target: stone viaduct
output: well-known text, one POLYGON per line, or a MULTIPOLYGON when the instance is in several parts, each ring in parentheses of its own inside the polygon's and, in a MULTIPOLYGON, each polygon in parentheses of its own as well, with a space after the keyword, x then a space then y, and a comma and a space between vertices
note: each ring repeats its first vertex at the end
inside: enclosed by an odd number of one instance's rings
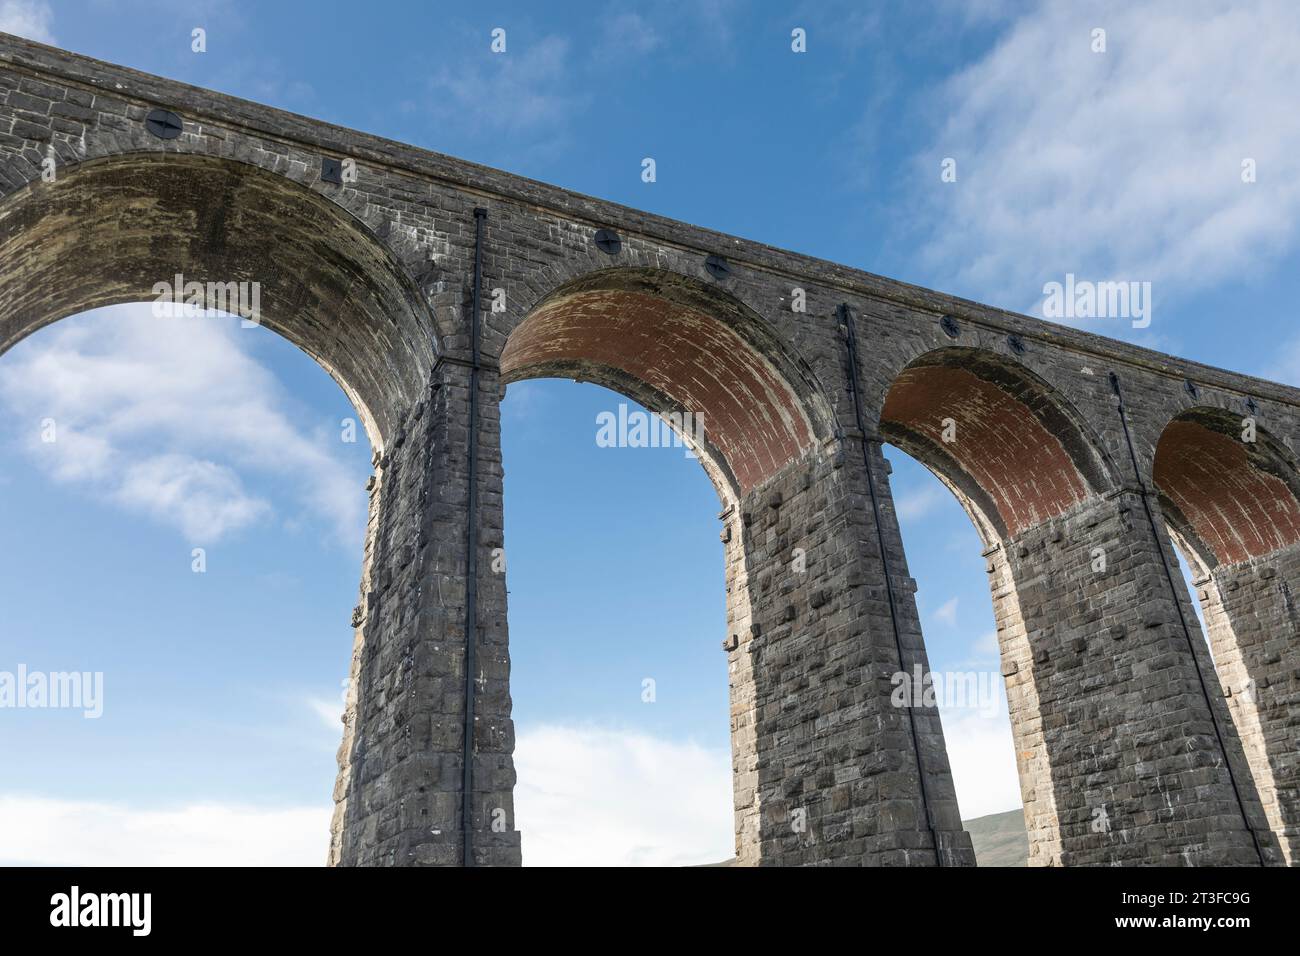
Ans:
POLYGON ((960 817, 937 710, 893 704, 894 675, 928 665, 881 442, 895 444, 931 468, 960 500, 984 540, 1033 864, 1284 864, 1300 856, 1300 641, 1296 638, 1300 584, 1300 392, 564 191, 547 185, 8 36, 0 36, 0 353, 48 323, 97 306, 154 299, 156 282, 260 282, 261 319, 329 370, 362 414, 377 453, 329 860, 344 865, 518 865, 505 579, 491 560, 504 543, 498 404, 509 382, 556 375, 608 385, 657 412, 704 415, 700 457, 719 495, 725 562, 737 859, 744 864, 971 865, 974 856, 960 817), (1193 566, 1208 643, 1176 566, 1175 546, 1193 566))

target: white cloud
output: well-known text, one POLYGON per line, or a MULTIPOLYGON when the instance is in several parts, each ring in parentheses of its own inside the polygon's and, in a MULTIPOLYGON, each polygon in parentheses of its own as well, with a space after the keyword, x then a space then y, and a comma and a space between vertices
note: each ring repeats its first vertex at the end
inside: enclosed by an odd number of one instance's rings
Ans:
POLYGON ((628 56, 639 56, 651 53, 662 43, 662 37, 654 27, 639 13, 624 11, 605 21, 599 54, 603 59, 617 59, 628 56))
POLYGON ((959 597, 955 596, 945 602, 932 612, 933 619, 951 626, 956 626, 956 618, 959 601, 959 597))
MULTIPOLYGON (((730 754, 639 733, 545 725, 521 733, 515 757, 520 782, 516 789, 517 825, 522 831, 526 865, 689 865, 727 861, 734 853, 730 754)), ((0 797, 0 865, 91 866, 316 866, 325 863, 332 806, 272 808, 201 802, 168 808, 139 808, 116 803, 9 793, 0 797)), ((1009 727, 1004 710, 990 718, 967 711, 944 711, 943 724, 963 817, 969 818, 1020 806, 1009 727)), ((310 707, 337 730, 337 705, 313 698, 310 707)))
POLYGON ((118 306, 68 320, 16 346, 5 359, 0 398, 31 456, 56 481, 86 487, 105 500, 179 530, 194 544, 211 543, 271 515, 271 503, 245 488, 244 476, 263 474, 288 479, 306 507, 323 517, 341 541, 356 545, 364 528, 366 502, 359 481, 325 437, 309 435, 295 423, 290 403, 272 374, 250 354, 251 336, 272 334, 260 329, 241 329, 236 318, 153 318, 148 306, 118 306), (43 441, 46 420, 53 420, 55 442, 43 441))
MULTIPOLYGON (((1157 305, 1200 286, 1256 269, 1289 249, 1300 213, 1300 125, 1294 121, 1296 92, 1300 87, 1300 5, 1270 0, 1248 0, 1230 5, 1205 0, 1141 3, 1118 0, 1084 7, 1055 0, 1017 20, 989 54, 953 78, 937 98, 949 119, 930 151, 919 159, 937 222, 926 252, 933 267, 973 294, 1037 311, 1043 283, 1072 271, 1082 279, 1151 281, 1157 305), (938 173, 943 156, 957 159, 958 183, 942 184, 938 173), (1091 52, 1091 30, 1099 26, 1107 30, 1107 52, 1091 52), (1244 157, 1257 163, 1258 183, 1243 184, 1241 174, 1244 157)), ((1102 330, 1125 335, 1128 322, 1106 319, 1102 330)))
MULTIPOLYGON (((562 726, 543 726, 521 731, 515 755, 519 781, 516 791, 516 813, 526 865, 686 865, 724 861, 734 855, 730 754, 641 734, 562 726)), ((964 819, 1021 807, 1014 748, 1004 694, 990 713, 987 708, 944 708, 942 715, 945 738, 964 819)))
MULTIPOLYGON (((963 820, 1021 807, 1022 803, 1004 679, 999 671, 1000 654, 996 630, 987 630, 969 645, 970 657, 952 672, 938 673, 941 694, 938 699, 947 751, 963 820)), ((954 621, 957 601, 953 598, 936 615, 950 607, 954 621)))
POLYGON ((944 736, 962 817, 968 819, 1017 808, 1022 805, 1013 739, 1005 705, 995 714, 987 715, 968 709, 940 711, 944 736))
POLYGON ((342 734, 342 718, 345 708, 342 696, 334 698, 310 695, 304 699, 305 706, 315 716, 330 735, 328 739, 336 746, 337 740, 342 734))
POLYGON ((961 660, 950 665, 958 669, 979 669, 1000 670, 1000 663, 1001 659, 997 631, 989 630, 971 641, 966 650, 966 656, 961 660))
POLYGON ((520 731, 515 757, 519 781, 515 792, 517 824, 522 833, 525 865, 687 865, 722 862, 734 857, 734 824, 730 753, 634 732, 618 732, 593 728, 544 725, 520 731))
POLYGON ((904 521, 919 520, 929 515, 948 498, 952 497, 951 493, 935 479, 918 485, 908 487, 895 497, 895 506, 898 517, 904 521))
POLYGON ((528 133, 552 133, 566 122, 579 97, 568 89, 567 83, 570 43, 561 37, 551 35, 529 43, 507 31, 507 51, 499 54, 490 53, 488 37, 481 38, 481 48, 439 67, 430 80, 430 108, 439 122, 468 128, 471 132, 528 133))
POLYGON ((48 44, 56 43, 52 31, 53 11, 46 0, 0 0, 0 32, 5 32, 48 44))
MULTIPOLYGON (((522 831, 526 865, 685 865, 722 862, 734 856, 730 753, 640 733, 545 725, 521 731, 514 760, 520 777, 516 792, 517 827, 522 831)), ((326 855, 331 808, 308 807, 273 809, 201 803, 169 809, 140 809, 100 802, 11 795, 0 797, 0 862, 51 865, 322 865, 326 855)), ((341 703, 321 697, 306 698, 308 709, 338 734, 341 703)))
POLYGON ((69 800, 27 795, 0 795, 0 864, 58 866, 320 866, 326 862, 332 806, 276 808, 201 803, 168 809, 142 809, 106 802, 69 800))
POLYGON ((189 541, 217 541, 229 530, 247 526, 270 511, 269 503, 246 494, 238 475, 230 469, 209 461, 200 461, 185 455, 173 453, 153 456, 123 465, 119 484, 113 491, 113 499, 129 509, 143 513, 163 523, 175 522, 189 541))

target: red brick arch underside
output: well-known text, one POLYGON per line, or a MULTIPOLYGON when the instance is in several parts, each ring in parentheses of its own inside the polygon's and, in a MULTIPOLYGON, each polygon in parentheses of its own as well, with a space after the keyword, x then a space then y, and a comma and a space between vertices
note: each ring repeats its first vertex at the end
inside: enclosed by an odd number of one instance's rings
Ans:
POLYGON ((886 397, 881 416, 881 435, 926 465, 946 482, 991 535, 1006 538, 1062 513, 1111 483, 1098 445, 1047 386, 1030 373, 993 354, 972 349, 954 348, 927 353, 910 364, 895 380, 886 397))
POLYGON ((1183 413, 1167 425, 1157 445, 1152 477, 1161 496, 1163 510, 1186 543, 1209 566, 1233 564, 1300 543, 1300 502, 1297 498, 1297 473, 1289 455, 1263 430, 1257 430, 1254 442, 1243 441, 1243 416, 1216 409, 1198 408, 1183 413))
POLYGON ((689 412, 702 417, 706 456, 740 495, 748 493, 813 448, 820 431, 808 408, 816 389, 798 369, 777 367, 781 359, 773 339, 765 343, 752 320, 736 302, 700 290, 691 280, 661 272, 624 272, 620 270, 573 282, 546 299, 511 333, 501 356, 502 379, 507 382, 538 377, 571 377, 615 388, 657 413, 689 412))

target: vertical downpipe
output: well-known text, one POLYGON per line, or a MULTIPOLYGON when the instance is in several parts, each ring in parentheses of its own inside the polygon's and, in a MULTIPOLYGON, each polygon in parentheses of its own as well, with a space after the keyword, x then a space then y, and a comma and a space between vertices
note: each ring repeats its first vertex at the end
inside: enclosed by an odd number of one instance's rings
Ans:
POLYGON ((475 242, 472 299, 470 322, 472 358, 469 381, 468 456, 467 470, 468 492, 466 527, 466 572, 464 726, 462 795, 463 867, 475 866, 473 851, 473 806, 475 726, 475 679, 477 643, 478 507, 477 470, 479 419, 480 324, 483 240, 487 210, 480 207, 474 209, 475 225, 475 242))
POLYGON ((1267 865, 1264 852, 1255 829, 1251 822, 1234 772, 1214 705, 1201 665, 1190 628, 1182 608, 1181 597, 1160 537, 1157 524, 1147 499, 1147 489, 1142 477, 1128 425, 1121 385, 1118 375, 1112 371, 1108 377, 1118 404, 1118 412, 1135 478, 1145 513, 1170 591, 1209 713, 1231 786, 1246 828, 1251 838, 1261 866, 1267 865))
MULTIPOLYGON (((856 425, 861 435, 864 464, 884 576, 893 634, 900 667, 908 673, 891 572, 888 560, 875 481, 867 445, 864 408, 861 400, 854 318, 846 304, 838 306, 838 318, 845 333, 850 373, 850 385, 853 395, 856 425)), ((906 709, 919 777, 921 802, 926 824, 932 839, 937 867, 945 866, 939 835, 934 823, 930 805, 926 770, 913 706, 910 702, 906 709)))

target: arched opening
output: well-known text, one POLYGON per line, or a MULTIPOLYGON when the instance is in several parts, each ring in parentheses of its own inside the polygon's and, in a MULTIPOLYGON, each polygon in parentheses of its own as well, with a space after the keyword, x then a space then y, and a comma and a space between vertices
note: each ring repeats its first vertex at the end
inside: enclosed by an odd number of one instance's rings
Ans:
MULTIPOLYGON (((926 352, 907 365, 889 386, 881 405, 880 430, 882 437, 925 467, 952 492, 976 528, 983 545, 984 568, 992 596, 1000 678, 1005 678, 1007 710, 988 713, 987 722, 997 724, 996 739, 1008 714, 1032 866, 1060 861, 1062 817, 1051 759, 1062 751, 1047 735, 1064 720, 1071 703, 1062 688, 1043 678, 1037 665, 1046 659, 1041 637, 1052 627, 1041 582, 1047 569, 1041 564, 1043 529, 1061 525, 1111 487, 1110 470, 1099 446, 1077 415, 1036 375, 1003 357, 976 349, 953 347, 926 352)), ((962 675, 939 673, 945 684, 960 682, 962 675)), ((954 756, 953 765, 960 768, 965 761, 954 756)))
POLYGON ((1296 756, 1291 718, 1298 696, 1292 687, 1300 622, 1291 585, 1300 575, 1300 478, 1291 452, 1251 415, 1235 414, 1219 407, 1196 407, 1182 412, 1167 424, 1157 443, 1152 476, 1172 536, 1189 565, 1218 676, 1266 814, 1285 858, 1292 863, 1300 853, 1300 763, 1296 756))
POLYGON ((921 460, 951 487, 990 546, 1070 510, 1091 493, 1107 487, 1105 466, 1094 442, 1088 439, 1079 419, 1052 396, 1049 386, 992 354, 972 349, 950 348, 929 352, 909 364, 890 387, 881 415, 882 434, 894 444, 921 460))
MULTIPOLYGON (((830 434, 829 411, 809 370, 786 354, 761 319, 727 295, 677 275, 656 270, 610 269, 569 282, 547 297, 512 331, 500 356, 501 378, 514 390, 531 379, 566 378, 600 386, 601 413, 616 444, 635 443, 623 418, 642 412, 636 405, 619 411, 618 396, 626 396, 661 419, 701 463, 717 494, 724 523, 725 622, 719 617, 714 639, 749 630, 753 614, 749 589, 749 544, 739 514, 766 483, 808 455, 830 434)), ((734 653, 734 645, 728 648, 731 786, 734 800, 735 856, 740 864, 757 863, 759 823, 756 705, 748 657, 734 653)), ((527 658, 529 636, 511 622, 516 655, 527 658)), ((645 505, 656 515, 672 509, 673 501, 659 498, 645 505)), ((511 565, 514 587, 530 588, 518 565, 511 565)), ((518 765, 526 771, 530 761, 522 731, 518 765)), ((587 441, 600 442, 599 422, 592 422, 587 441)), ((528 827, 526 798, 521 796, 521 829, 528 827)), ((520 774, 520 794, 527 794, 533 782, 520 774)), ((717 654, 716 646, 707 635, 693 634, 717 654)), ((547 548, 567 550, 572 544, 555 540, 547 548)), ((528 680, 516 671, 515 682, 528 680)), ((617 629, 617 619, 604 624, 617 629)))
POLYGON ((504 514, 508 555, 512 717, 515 725, 515 811, 524 865, 708 865, 734 857, 727 659, 718 644, 726 629, 726 596, 716 534, 717 496, 698 461, 660 429, 651 445, 652 416, 625 396, 593 384, 532 378, 509 385, 501 405, 504 514), (626 422, 625 441, 617 441, 619 421, 626 422), (614 434, 600 434, 608 421, 614 434))
POLYGON ((685 437, 695 444, 724 505, 748 493, 807 452, 824 433, 828 413, 813 384, 811 372, 789 359, 760 318, 729 297, 679 276, 658 270, 610 269, 570 282, 549 296, 512 332, 500 357, 503 382, 540 377, 564 377, 596 383, 623 393, 675 424, 689 413, 701 424, 685 437))
POLYGON ((22 669, 45 699, 4 690, 4 762, 13 769, 0 794, 0 858, 12 865, 319 865, 325 863, 347 667, 354 636, 349 620, 363 554, 371 452, 359 414, 319 365, 281 337, 228 315, 156 316, 147 304, 116 306, 68 317, 29 336, 0 358, 0 481, 5 485, 0 523, 11 546, 0 559, 7 632, 0 684, 22 669))
MULTIPOLYGON (((281 176, 242 162, 161 152, 128 154, 60 168, 53 182, 35 182, 0 197, 0 354, 8 351, 34 332, 61 319, 103 307, 165 299, 198 309, 235 309, 246 322, 275 331, 308 355, 333 378, 356 410, 363 441, 368 434, 378 463, 403 442, 402 429, 426 396, 436 348, 432 320, 423 294, 385 245, 342 206, 294 180, 308 178, 304 169, 289 169, 281 176)), ((368 600, 390 583, 393 571, 384 568, 384 582, 371 582, 372 567, 385 548, 401 549, 405 542, 379 542, 379 518, 402 489, 372 480, 362 576, 362 600, 351 617, 356 640, 337 794, 334 859, 352 785, 356 683, 367 632, 388 622, 366 623, 368 600)), ((410 561, 393 563, 399 574, 414 575, 410 561)))
POLYGON ((0 355, 36 329, 66 316, 114 304, 157 300, 159 283, 170 287, 195 282, 198 305, 221 310, 226 292, 236 293, 242 282, 249 303, 256 288, 257 321, 288 339, 327 369, 364 417, 375 445, 381 448, 403 412, 421 398, 435 350, 427 306, 399 263, 356 219, 322 196, 290 180, 250 165, 212 158, 166 154, 133 154, 62 169, 53 183, 34 183, 0 199, 0 355))
POLYGON ((1300 478, 1288 452, 1267 430, 1249 425, 1246 418, 1221 409, 1197 408, 1183 412, 1168 423, 1158 441, 1152 476, 1161 497, 1162 508, 1186 548, 1204 571, 1260 558, 1300 543, 1300 478))
POLYGON ((915 582, 915 599, 956 797, 960 808, 963 828, 970 836, 978 866, 1025 866, 1028 858, 1027 836, 995 619, 985 569, 985 544, 959 501, 932 471, 894 445, 884 449, 890 467, 889 484, 910 578, 915 582))

